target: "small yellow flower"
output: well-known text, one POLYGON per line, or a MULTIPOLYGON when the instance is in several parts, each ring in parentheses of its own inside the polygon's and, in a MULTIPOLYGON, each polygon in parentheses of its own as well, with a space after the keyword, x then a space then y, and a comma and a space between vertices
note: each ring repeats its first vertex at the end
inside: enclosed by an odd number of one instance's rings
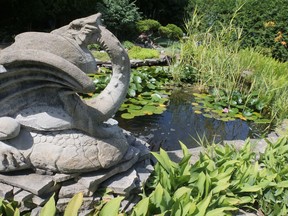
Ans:
POLYGON ((265 28, 270 27, 275 27, 275 22, 273 21, 267 21, 269 22, 265 22, 264 25, 265 28))
POLYGON ((282 34, 278 34, 278 35, 275 39, 274 38, 275 42, 279 42, 283 37, 282 34))

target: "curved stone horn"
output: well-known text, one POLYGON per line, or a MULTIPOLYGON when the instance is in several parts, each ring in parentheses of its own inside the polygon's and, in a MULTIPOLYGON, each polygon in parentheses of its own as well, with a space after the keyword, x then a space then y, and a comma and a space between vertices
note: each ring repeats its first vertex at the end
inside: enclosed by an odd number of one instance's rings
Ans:
POLYGON ((126 96, 129 87, 130 77, 130 62, 127 54, 125 50, 121 44, 115 36, 103 26, 99 26, 100 31, 97 40, 101 45, 107 52, 111 60, 112 64, 112 75, 111 79, 109 83, 103 91, 98 96, 87 101, 87 105, 88 105, 94 108, 98 111, 103 114, 100 121, 104 121, 113 116, 119 108, 123 102, 126 96))

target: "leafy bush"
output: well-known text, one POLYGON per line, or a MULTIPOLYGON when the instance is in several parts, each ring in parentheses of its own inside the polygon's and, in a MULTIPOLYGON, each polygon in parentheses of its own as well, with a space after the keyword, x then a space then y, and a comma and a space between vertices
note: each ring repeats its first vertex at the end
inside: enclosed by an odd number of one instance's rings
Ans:
POLYGON ((170 28, 171 34, 169 36, 170 39, 177 39, 182 38, 183 34, 183 33, 182 29, 174 24, 169 24, 166 26, 169 30, 170 28))
POLYGON ((158 30, 161 25, 158 21, 151 19, 147 19, 145 20, 141 20, 136 23, 136 27, 139 32, 141 33, 145 32, 146 33, 154 32, 158 31, 158 30))
POLYGON ((162 26, 161 27, 160 26, 158 30, 161 37, 164 37, 169 38, 172 33, 172 32, 168 27, 162 26))
POLYGON ((146 48, 142 48, 138 46, 135 46, 128 50, 128 54, 130 59, 143 59, 159 58, 159 56, 160 54, 158 50, 146 48))
POLYGON ((110 0, 103 0, 103 3, 99 3, 97 4, 99 12, 101 12, 104 20, 104 24, 108 26, 106 27, 113 32, 119 39, 126 38, 134 33, 136 29, 135 23, 141 18, 140 14, 137 7, 134 2, 129 3, 131 2, 128 0, 120 0, 116 1, 110 0))
POLYGON ((91 51, 100 51, 101 50, 101 46, 98 44, 90 44, 89 46, 88 44, 88 49, 91 51))
POLYGON ((183 157, 180 162, 176 163, 171 160, 166 152, 161 149, 159 153, 152 153, 158 162, 154 167, 154 171, 146 183, 144 189, 140 202, 133 208, 131 213, 123 214, 126 215, 138 216, 151 215, 188 215, 195 216, 232 215, 236 214, 241 209, 251 212, 256 212, 260 215, 279 216, 277 215, 286 216, 288 213, 288 204, 287 200, 288 186, 288 174, 286 164, 288 157, 287 138, 283 137, 274 143, 267 141, 268 144, 264 153, 260 153, 260 160, 257 162, 257 156, 252 150, 252 143, 248 140, 243 147, 238 150, 233 146, 225 144, 224 146, 214 144, 207 146, 205 152, 200 153, 199 160, 194 164, 189 163, 191 156, 184 144, 180 143, 183 153, 183 157))
POLYGON ((129 41, 125 41, 123 42, 122 43, 122 44, 124 48, 129 50, 130 49, 135 46, 135 44, 129 41))
POLYGON ((165 37, 171 39, 175 39, 173 40, 181 38, 183 36, 183 32, 181 28, 180 28, 174 24, 169 24, 166 26, 162 26, 159 28, 159 32, 162 37, 165 37))

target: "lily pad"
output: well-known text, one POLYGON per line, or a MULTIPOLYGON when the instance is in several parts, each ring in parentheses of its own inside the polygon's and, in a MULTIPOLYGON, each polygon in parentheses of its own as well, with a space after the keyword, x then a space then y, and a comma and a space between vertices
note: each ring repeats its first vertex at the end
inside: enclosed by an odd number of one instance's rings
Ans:
POLYGON ((124 119, 133 119, 135 116, 130 113, 124 113, 120 115, 122 116, 121 117, 124 119))

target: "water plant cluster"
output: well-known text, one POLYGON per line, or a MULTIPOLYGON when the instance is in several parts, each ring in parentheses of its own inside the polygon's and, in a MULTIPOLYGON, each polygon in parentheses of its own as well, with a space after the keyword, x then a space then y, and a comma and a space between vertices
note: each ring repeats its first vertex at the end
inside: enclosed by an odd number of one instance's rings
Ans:
MULTIPOLYGON (((169 99, 169 95, 171 94, 171 90, 169 87, 172 83, 168 69, 169 68, 162 67, 145 67, 137 68, 137 70, 133 69, 131 75, 130 80, 130 84, 126 100, 124 102, 121 106, 119 110, 121 113, 121 117, 125 119, 131 119, 137 116, 159 114, 163 113, 166 109, 166 105, 169 99)), ((107 69, 103 68, 102 73, 90 75, 94 81, 96 88, 96 92, 95 96, 103 90, 109 82, 111 77, 111 71, 107 69)))
POLYGON ((249 98, 237 91, 232 92, 230 96, 224 91, 213 90, 210 94, 201 93, 203 94, 196 93, 192 94, 195 96, 195 102, 192 103, 194 112, 198 114, 202 114, 208 118, 213 118, 224 121, 232 121, 238 118, 245 121, 249 120, 259 124, 260 123, 271 123, 271 120, 263 118, 262 112, 265 114, 266 109, 266 104, 258 98, 258 94, 255 92, 254 94, 250 93, 249 98))

